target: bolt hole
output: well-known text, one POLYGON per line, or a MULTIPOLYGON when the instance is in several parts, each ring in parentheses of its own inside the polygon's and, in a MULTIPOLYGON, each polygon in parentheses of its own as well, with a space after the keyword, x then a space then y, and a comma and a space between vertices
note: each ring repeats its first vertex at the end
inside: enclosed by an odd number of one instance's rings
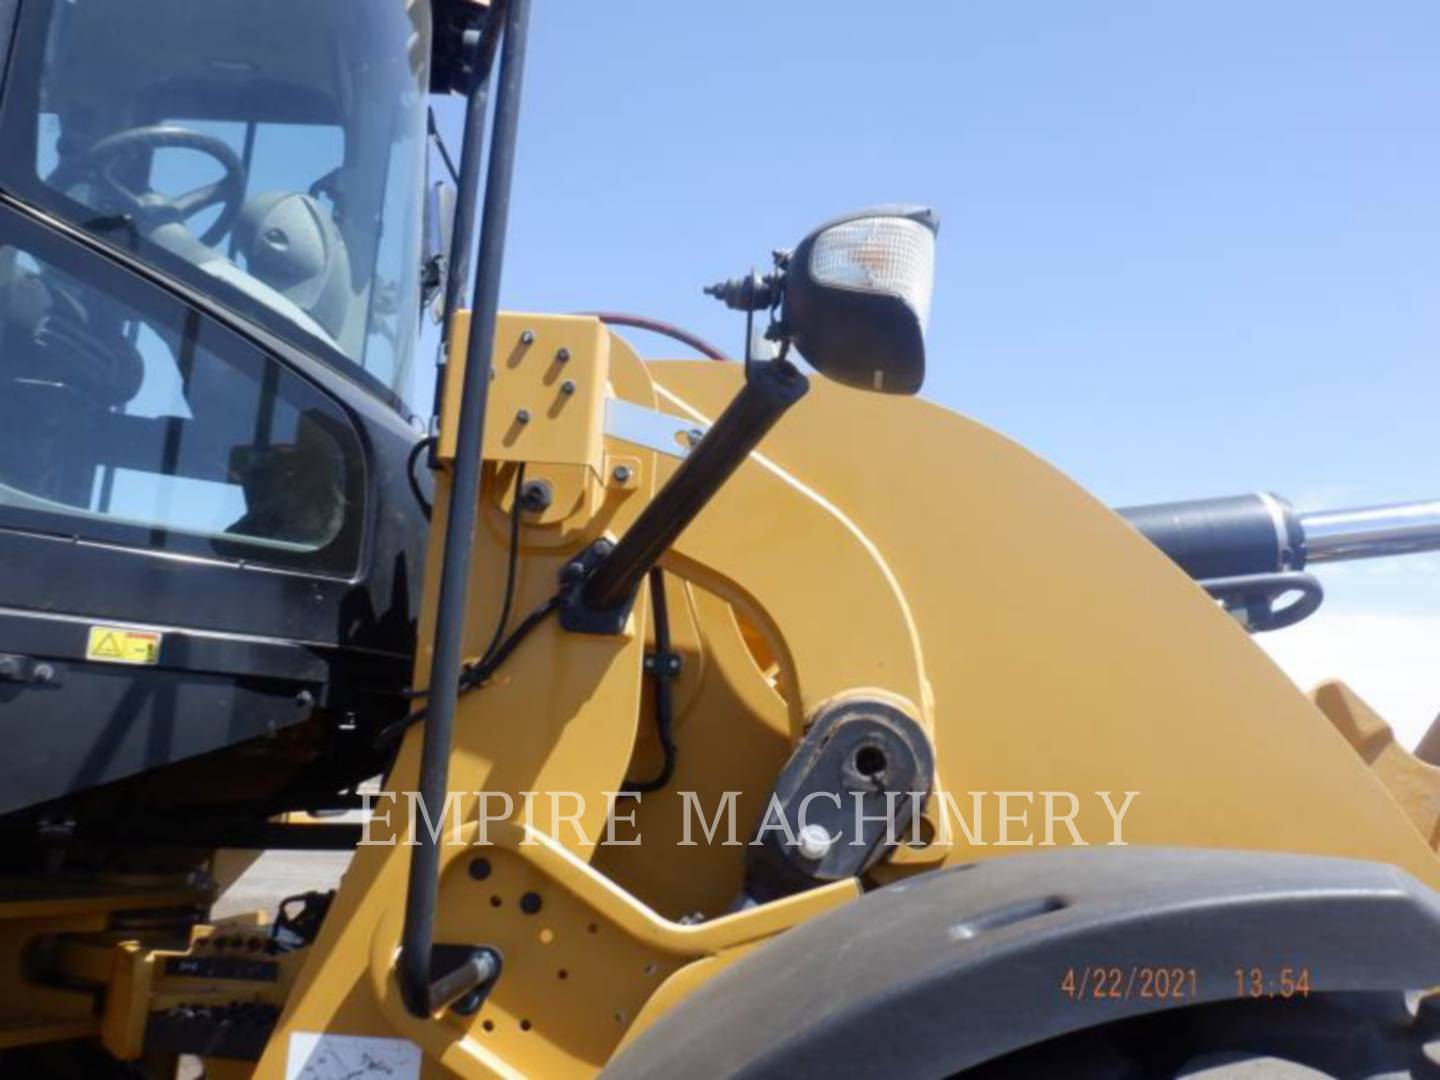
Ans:
POLYGON ((592 934, 598 933, 599 928, 597 923, 592 922, 587 925, 587 931, 592 934))
POLYGON ((627 1016, 623 1010, 616 1010, 613 1015, 616 1022, 623 1025, 626 1022, 627 1016))
POLYGON ((522 1019, 519 1024, 521 1031, 527 1031, 531 1030, 532 1024, 528 1019, 522 1019))
POLYGON ((645 965, 643 969, 645 975, 652 976, 658 972, 658 964, 651 962, 645 965))
POLYGON ((875 746, 863 746, 854 753, 854 765, 858 773, 862 776, 870 778, 877 777, 885 771, 887 764, 887 759, 883 750, 875 746))
POLYGON ((494 1024, 492 1020, 487 1019, 482 1022, 482 1027, 485 1032, 493 1032, 494 1028, 494 1024))
POLYGON ((557 976, 560 980, 564 980, 568 979, 569 975, 568 970, 562 968, 557 971, 557 976))
POLYGON ((492 895, 490 899, 490 905, 497 908, 503 905, 503 899, 498 895, 492 895))

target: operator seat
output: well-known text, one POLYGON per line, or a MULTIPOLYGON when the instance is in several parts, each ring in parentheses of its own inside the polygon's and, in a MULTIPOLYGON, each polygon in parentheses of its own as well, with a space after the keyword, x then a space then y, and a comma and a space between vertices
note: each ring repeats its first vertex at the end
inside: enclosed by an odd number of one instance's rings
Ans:
POLYGON ((278 191, 259 194, 247 200, 235 225, 236 250, 244 256, 247 272, 285 297, 308 315, 333 338, 339 338, 344 325, 350 300, 350 264, 343 238, 327 210, 314 197, 303 193, 278 191))

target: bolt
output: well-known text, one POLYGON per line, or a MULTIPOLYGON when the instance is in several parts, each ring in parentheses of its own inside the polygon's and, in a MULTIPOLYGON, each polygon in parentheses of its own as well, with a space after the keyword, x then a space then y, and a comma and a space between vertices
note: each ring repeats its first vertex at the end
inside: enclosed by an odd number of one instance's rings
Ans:
POLYGON ((520 424, 527 424, 531 418, 529 410, 523 408, 518 410, 515 417, 515 421, 520 424))
POLYGON ((534 513, 542 512, 550 506, 553 500, 551 485, 546 480, 536 479, 525 482, 520 493, 520 503, 523 510, 534 513))
POLYGON ((555 358, 556 362, 563 364, 568 362, 572 356, 567 348, 563 347, 556 351, 555 358))
POLYGON ((613 542, 606 538, 601 538, 595 542, 593 550, 597 556, 602 557, 608 556, 613 551, 614 547, 613 542))
POLYGON ((301 690, 296 695, 295 700, 297 707, 306 708, 312 706, 315 700, 313 694, 308 690, 301 690))
POLYGON ((542 897, 537 893, 532 891, 524 893, 520 899, 520 907, 523 912, 528 915, 532 915, 537 913, 541 910, 542 902, 542 897))
POLYGON ((632 471, 628 466, 622 465, 617 465, 611 473, 615 481, 621 484, 628 483, 632 475, 632 471))
POLYGON ((55 670, 52 665, 45 663, 37 663, 33 670, 33 677, 36 682, 41 683, 49 683, 55 678, 55 670))
POLYGON ((468 869, 469 874, 471 878, 478 881, 482 881, 488 878, 491 873, 491 865, 488 859, 484 858, 476 858, 470 862, 468 869))
POLYGON ((823 826, 816 824, 807 824, 800 831, 797 838, 797 843, 801 856, 808 860, 818 862, 824 859, 833 845, 834 840, 823 826))
POLYGON ((559 386, 563 395, 573 395, 576 389, 575 381, 567 379, 559 386))
POLYGON ((704 435, 704 430, 697 428, 692 428, 685 433, 685 437, 691 447, 698 445, 704 435))
POLYGON ((520 341, 523 346, 531 346, 536 338, 532 330, 526 329, 520 334, 520 341))

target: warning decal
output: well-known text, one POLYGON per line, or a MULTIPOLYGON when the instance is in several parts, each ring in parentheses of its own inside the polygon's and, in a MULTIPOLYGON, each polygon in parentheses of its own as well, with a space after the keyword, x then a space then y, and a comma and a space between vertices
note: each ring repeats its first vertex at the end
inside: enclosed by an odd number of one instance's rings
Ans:
POLYGON ((286 1062, 285 1080, 419 1080, 422 1053, 415 1043, 403 1039, 304 1032, 291 1032, 286 1062))
POLYGON ((89 632, 86 653, 86 659, 103 662, 142 665, 152 665, 157 663, 162 635, 157 632, 110 626, 91 626, 89 632))

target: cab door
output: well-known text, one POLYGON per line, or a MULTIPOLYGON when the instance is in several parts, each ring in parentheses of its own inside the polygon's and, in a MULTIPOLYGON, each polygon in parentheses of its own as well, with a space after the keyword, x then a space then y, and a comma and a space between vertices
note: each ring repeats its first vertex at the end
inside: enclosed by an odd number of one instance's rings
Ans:
POLYGON ((0 656, 16 657, 9 682, 0 681, 0 720, 10 753, 0 756, 0 814, 274 733, 320 716, 348 729, 386 722, 405 706, 398 693, 408 679, 425 527, 400 470, 417 436, 389 405, 323 366, 233 328, 33 214, 0 204, 0 656), (118 648, 132 639, 155 647, 118 648))

